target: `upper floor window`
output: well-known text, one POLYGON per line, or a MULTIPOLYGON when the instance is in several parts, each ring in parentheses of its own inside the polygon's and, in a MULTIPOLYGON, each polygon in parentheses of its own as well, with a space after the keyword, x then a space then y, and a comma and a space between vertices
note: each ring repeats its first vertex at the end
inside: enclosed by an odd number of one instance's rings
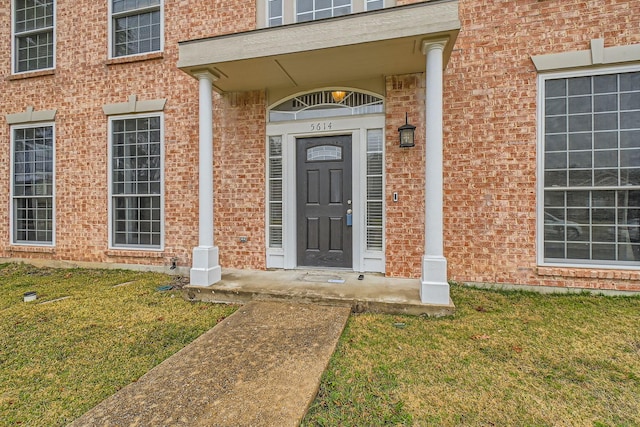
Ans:
POLYGON ((351 0, 296 0, 296 22, 302 22, 344 15, 351 13, 351 0))
POLYGON ((111 0, 111 57, 117 57, 161 51, 163 47, 162 0, 111 0))
POLYGON ((298 22, 305 22, 314 20, 379 9, 387 7, 395 6, 396 0, 258 0, 258 18, 261 26, 276 26, 298 22))
POLYGON ((54 68, 55 8, 55 0, 14 0, 13 19, 14 49, 14 72, 17 73, 54 68))
POLYGON ((638 267, 640 259, 640 68, 556 74, 540 77, 541 120, 540 124, 541 168, 543 179, 541 197, 543 203, 539 217, 539 223, 543 262, 550 263, 632 266, 638 267))

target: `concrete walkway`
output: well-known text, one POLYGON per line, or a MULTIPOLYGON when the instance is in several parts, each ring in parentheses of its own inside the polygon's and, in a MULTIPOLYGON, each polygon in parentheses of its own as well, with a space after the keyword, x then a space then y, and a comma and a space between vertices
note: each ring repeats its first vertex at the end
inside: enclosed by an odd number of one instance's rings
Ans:
POLYGON ((236 312, 138 380, 107 399, 71 424, 71 426, 146 426, 298 426, 317 392, 320 379, 336 346, 350 313, 351 305, 333 306, 289 302, 253 301, 239 308, 236 312))

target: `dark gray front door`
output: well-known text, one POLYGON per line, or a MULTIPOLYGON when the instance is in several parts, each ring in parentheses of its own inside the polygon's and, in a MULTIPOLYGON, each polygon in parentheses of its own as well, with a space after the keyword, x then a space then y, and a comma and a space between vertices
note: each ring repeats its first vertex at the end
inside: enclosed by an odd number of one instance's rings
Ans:
POLYGON ((351 209, 352 189, 352 155, 350 134, 339 136, 304 138, 297 139, 297 236, 298 243, 297 260, 299 266, 339 267, 352 268, 352 229, 347 220, 347 211, 351 209))

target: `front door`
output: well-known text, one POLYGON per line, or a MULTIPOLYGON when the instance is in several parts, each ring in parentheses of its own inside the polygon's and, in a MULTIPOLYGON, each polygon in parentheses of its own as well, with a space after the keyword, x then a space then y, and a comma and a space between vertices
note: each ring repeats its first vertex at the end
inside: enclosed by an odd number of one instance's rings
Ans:
POLYGON ((302 138, 296 139, 297 175, 297 260, 298 266, 352 268, 352 231, 350 218, 352 206, 352 158, 351 135, 302 138))

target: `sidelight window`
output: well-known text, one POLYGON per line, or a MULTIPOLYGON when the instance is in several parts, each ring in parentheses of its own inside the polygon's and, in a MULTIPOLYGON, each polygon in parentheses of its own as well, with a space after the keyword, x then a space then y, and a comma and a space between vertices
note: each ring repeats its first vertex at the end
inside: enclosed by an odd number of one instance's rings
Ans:
POLYGON ((283 157, 282 136, 269 136, 269 165, 268 169, 269 183, 269 247, 276 248, 282 248, 283 240, 283 157))
POLYGON ((383 134, 382 129, 369 129, 367 132, 367 150, 366 199, 366 246, 367 250, 380 251, 383 249, 383 160, 383 134))

